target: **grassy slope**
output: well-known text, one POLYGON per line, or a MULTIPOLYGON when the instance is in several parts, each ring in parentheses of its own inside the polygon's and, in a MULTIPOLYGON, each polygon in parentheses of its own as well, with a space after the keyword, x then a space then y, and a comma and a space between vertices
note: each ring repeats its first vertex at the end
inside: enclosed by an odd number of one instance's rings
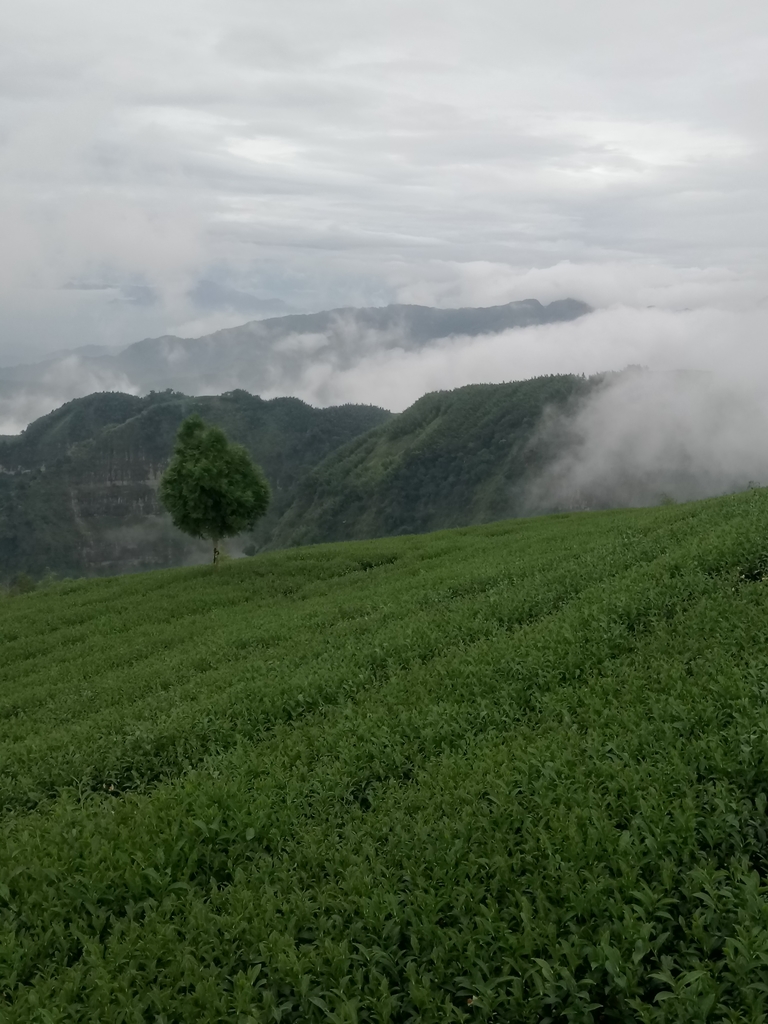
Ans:
POLYGON ((768 493, 749 493, 686 506, 522 520, 434 535, 282 552, 227 565, 69 584, 0 603, 3 841, 0 856, 0 1013, 4 1021, 499 1021, 764 1021, 768 1003, 768 893, 765 888, 768 772, 768 588, 742 578, 767 548, 768 493))
POLYGON ((528 482, 555 453, 539 433, 545 411, 570 409, 596 383, 574 375, 560 375, 498 385, 471 385, 450 391, 428 393, 397 417, 337 450, 305 478, 270 539, 271 546, 377 537, 482 523, 524 513, 528 482))

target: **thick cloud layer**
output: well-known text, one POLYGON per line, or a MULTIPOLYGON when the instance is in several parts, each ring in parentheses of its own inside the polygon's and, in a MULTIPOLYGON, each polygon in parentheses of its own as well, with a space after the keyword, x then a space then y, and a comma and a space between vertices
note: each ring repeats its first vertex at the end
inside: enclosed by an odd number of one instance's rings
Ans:
POLYGON ((768 486, 768 405, 761 385, 736 373, 728 376, 682 371, 660 373, 632 368, 620 374, 610 375, 573 416, 554 416, 543 424, 539 440, 560 453, 531 487, 528 498, 531 511, 587 509, 651 505, 666 501, 685 501, 742 490, 751 485, 768 486))
POLYGON ((595 0, 511 4, 498 0, 389 0, 378 2, 291 0, 272 5, 235 0, 116 4, 30 0, 4 10, 0 35, 0 362, 9 365, 83 343, 126 345, 142 337, 172 333, 190 336, 279 312, 402 301, 458 305, 571 295, 600 305, 661 303, 666 308, 731 305, 741 287, 741 303, 766 270, 766 131, 764 100, 768 61, 768 9, 762 1, 686 0, 631 5, 595 0))

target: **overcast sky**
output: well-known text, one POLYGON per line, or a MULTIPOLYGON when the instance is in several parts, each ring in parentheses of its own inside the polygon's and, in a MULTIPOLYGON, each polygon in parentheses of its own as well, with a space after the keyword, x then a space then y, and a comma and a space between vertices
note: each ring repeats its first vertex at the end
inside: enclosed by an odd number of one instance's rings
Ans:
MULTIPOLYGON (((698 324, 704 324, 708 346, 724 351, 745 316, 751 345, 762 347, 768 300, 768 123, 768 4, 763 0, 644 0, 643 4, 600 0, 279 0, 27 0, 3 6, 0 29, 0 364, 31 360, 48 351, 86 344, 122 344, 166 332, 190 336, 282 311, 406 301, 451 306, 573 296, 607 308, 657 309, 645 322, 634 315, 632 330, 657 352, 659 307, 668 319, 700 311, 684 330, 695 363, 698 324)), ((595 349, 578 326, 585 371, 595 362, 624 364, 621 335, 600 334, 595 349)), ((541 368, 533 355, 522 361, 528 373, 560 366, 550 347, 541 368)), ((520 375, 493 356, 485 376, 494 379, 520 375)), ((477 346, 464 374, 484 379, 477 346)), ((435 364, 435 380, 455 379, 435 364)), ((577 369, 571 352, 561 368, 577 369)), ((686 361, 678 337, 675 361, 686 361)))

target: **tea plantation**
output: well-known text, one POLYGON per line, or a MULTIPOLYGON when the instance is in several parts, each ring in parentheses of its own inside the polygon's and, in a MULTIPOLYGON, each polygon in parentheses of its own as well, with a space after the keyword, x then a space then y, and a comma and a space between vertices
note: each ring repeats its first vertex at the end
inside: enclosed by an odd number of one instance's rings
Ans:
POLYGON ((398 1022, 768 1021, 768 581, 768 492, 752 492, 685 506, 520 520, 432 535, 289 550, 224 565, 71 583, 0 601, 0 1018, 4 1022, 398 1022))

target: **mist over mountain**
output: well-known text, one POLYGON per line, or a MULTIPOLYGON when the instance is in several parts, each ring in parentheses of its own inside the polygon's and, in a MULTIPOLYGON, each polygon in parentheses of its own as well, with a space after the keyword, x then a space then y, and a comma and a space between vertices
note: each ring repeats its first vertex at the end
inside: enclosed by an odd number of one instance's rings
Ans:
POLYGON ((490 307, 443 309, 417 305, 392 305, 376 308, 341 308, 313 314, 297 314, 258 320, 193 339, 166 336, 144 340, 117 351, 83 349, 62 353, 41 363, 20 365, 0 369, 0 432, 15 433, 33 419, 65 401, 99 391, 118 391, 139 395, 171 388, 191 395, 220 394, 240 387, 267 397, 310 392, 319 405, 334 403, 332 379, 388 352, 414 353, 450 338, 500 334, 509 330, 571 321, 590 312, 592 307, 575 299, 556 300, 544 305, 534 298, 490 307))
POLYGON ((583 401, 566 415, 552 408, 541 421, 534 444, 556 454, 530 485, 521 512, 648 506, 664 501, 682 502, 739 491, 752 484, 768 484, 768 404, 760 378, 687 370, 655 372, 633 366, 620 373, 602 374, 583 401))
POLYGON ((297 486, 295 499, 281 517, 268 544, 275 546, 358 539, 472 525, 509 517, 651 505, 717 496, 768 483, 768 404, 759 381, 692 371, 653 372, 637 366, 621 371, 585 376, 557 375, 498 385, 475 385, 425 395, 410 408, 332 454, 297 486))
POLYGON ((552 461, 565 455, 560 437, 544 428, 554 419, 565 422, 574 416, 597 383, 575 375, 557 375, 498 385, 468 385, 459 389, 429 393, 397 416, 330 455, 298 485, 296 497, 277 524, 268 546, 282 546, 423 532, 492 521, 530 512, 529 491, 552 461))
POLYGON ((72 402, 31 424, 21 435, 0 437, 0 580, 20 571, 95 575, 207 561, 208 549, 175 531, 157 499, 157 485, 172 453, 176 431, 183 418, 194 411, 221 427, 263 466, 274 495, 269 511, 253 532, 231 542, 233 554, 304 544, 421 532, 544 513, 657 504, 713 496, 768 482, 768 405, 758 382, 693 371, 654 372, 636 367, 592 376, 561 374, 502 384, 471 385, 426 394, 397 416, 374 406, 348 405, 317 409, 293 397, 265 400, 238 389, 216 397, 191 397, 171 390, 140 397, 118 393, 96 394, 72 402))

